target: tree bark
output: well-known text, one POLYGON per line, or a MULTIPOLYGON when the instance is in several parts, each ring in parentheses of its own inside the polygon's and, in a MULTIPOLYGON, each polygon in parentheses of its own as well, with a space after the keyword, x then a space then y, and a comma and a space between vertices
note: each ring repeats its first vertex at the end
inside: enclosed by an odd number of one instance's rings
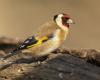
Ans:
MULTIPOLYGON (((0 61, 0 80, 100 80, 100 59, 99 55, 100 53, 94 49, 83 49, 79 50, 65 49, 59 49, 55 51, 51 54, 51 55, 39 58, 38 59, 30 58, 30 56, 26 54, 22 53, 21 53, 10 58, 5 62, 6 61, 0 61), (37 61, 41 61, 41 63, 39 62, 37 61), (11 61, 13 62, 8 62, 11 61)), ((7 55, 7 53, 14 49, 21 41, 17 40, 15 42, 11 43, 10 41, 6 42, 2 41, 1 43, 0 41, 0 57, 7 55)), ((7 38, 6 39, 7 41, 7 38)))

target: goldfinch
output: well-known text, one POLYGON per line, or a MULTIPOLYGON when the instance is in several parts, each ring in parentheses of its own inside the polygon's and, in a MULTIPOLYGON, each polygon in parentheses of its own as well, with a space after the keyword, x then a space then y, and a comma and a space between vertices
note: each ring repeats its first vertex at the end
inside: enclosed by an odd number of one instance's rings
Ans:
POLYGON ((67 14, 60 13, 60 14, 55 15, 53 18, 53 20, 41 26, 37 32, 32 36, 28 38, 20 45, 6 56, 2 57, 1 60, 4 60, 14 55, 19 51, 29 51, 34 55, 32 56, 37 56, 39 57, 44 56, 49 54, 51 54, 49 53, 53 51, 59 47, 60 47, 60 46, 66 38, 68 34, 69 30, 70 24, 74 23, 73 22, 69 15, 67 14))

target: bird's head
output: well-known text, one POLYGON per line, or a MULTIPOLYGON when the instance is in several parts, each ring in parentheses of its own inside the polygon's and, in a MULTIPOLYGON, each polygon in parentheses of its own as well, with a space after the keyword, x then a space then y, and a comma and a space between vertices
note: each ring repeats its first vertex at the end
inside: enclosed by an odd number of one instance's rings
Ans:
POLYGON ((55 15, 53 20, 54 20, 59 27, 63 29, 69 28, 70 24, 73 24, 73 21, 68 14, 64 14, 63 13, 55 15))

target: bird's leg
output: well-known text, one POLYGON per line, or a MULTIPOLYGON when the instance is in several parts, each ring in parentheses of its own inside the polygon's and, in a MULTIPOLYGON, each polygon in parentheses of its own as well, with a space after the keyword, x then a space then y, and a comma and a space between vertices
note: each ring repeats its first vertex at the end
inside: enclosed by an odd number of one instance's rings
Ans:
POLYGON ((43 61, 47 60, 48 56, 49 55, 44 55, 46 56, 37 57, 33 57, 33 61, 37 64, 35 65, 40 65, 43 61))
POLYGON ((48 57, 48 55, 44 55, 46 56, 36 57, 35 56, 35 61, 40 61, 41 62, 47 59, 48 57))

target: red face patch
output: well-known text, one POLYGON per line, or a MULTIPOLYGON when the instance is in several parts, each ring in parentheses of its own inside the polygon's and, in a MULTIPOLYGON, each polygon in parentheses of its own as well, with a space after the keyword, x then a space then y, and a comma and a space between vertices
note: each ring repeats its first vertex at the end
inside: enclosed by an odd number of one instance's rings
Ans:
POLYGON ((69 27, 69 23, 67 23, 67 21, 69 18, 70 17, 63 16, 62 19, 62 23, 65 27, 69 27))

